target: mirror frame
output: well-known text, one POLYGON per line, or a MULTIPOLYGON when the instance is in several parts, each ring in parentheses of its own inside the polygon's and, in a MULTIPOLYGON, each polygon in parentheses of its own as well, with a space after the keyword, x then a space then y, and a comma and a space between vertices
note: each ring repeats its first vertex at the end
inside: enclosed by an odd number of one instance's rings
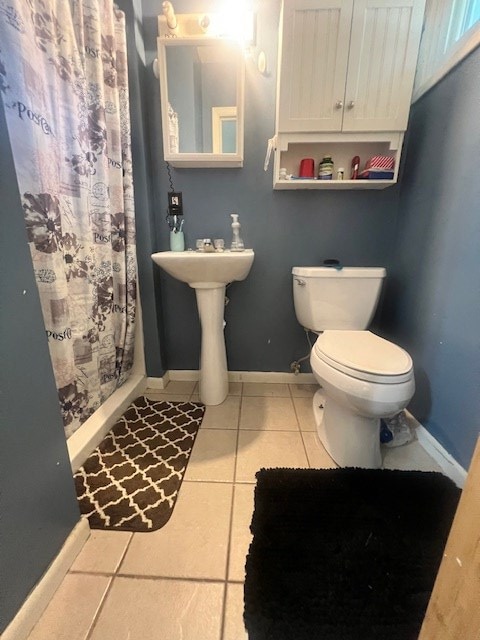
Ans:
POLYGON ((160 93, 164 154, 164 159, 177 168, 234 168, 243 167, 244 135, 244 105, 245 83, 245 65, 242 47, 237 42, 221 38, 170 38, 158 37, 157 40, 160 93), (236 103, 237 113, 236 132, 237 148, 235 153, 173 153, 169 152, 168 91, 168 85, 166 55, 168 47, 177 46, 189 46, 222 45, 238 49, 236 74, 237 78, 236 103))

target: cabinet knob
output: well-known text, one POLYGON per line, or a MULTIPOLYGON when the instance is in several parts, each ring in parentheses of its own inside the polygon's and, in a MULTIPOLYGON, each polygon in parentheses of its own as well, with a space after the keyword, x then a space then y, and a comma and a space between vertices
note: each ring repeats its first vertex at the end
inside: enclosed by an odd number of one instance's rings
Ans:
POLYGON ((343 107, 343 101, 339 100, 335 103, 335 108, 338 109, 344 108, 343 107))
POLYGON ((355 105, 355 102, 353 100, 348 103, 348 109, 353 109, 355 105))

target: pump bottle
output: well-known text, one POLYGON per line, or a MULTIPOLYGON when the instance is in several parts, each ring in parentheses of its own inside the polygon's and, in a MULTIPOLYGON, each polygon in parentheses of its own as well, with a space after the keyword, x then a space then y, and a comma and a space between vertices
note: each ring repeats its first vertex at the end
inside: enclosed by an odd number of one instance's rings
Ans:
POLYGON ((241 226, 238 220, 239 215, 233 213, 231 214, 232 222, 232 240, 230 249, 237 252, 244 251, 244 243, 240 235, 240 228, 241 226))

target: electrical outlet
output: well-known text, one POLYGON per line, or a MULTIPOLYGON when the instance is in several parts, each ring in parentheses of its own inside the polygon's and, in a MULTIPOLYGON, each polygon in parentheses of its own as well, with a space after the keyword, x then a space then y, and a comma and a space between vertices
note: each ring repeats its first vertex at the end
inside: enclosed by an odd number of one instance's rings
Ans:
POLYGON ((168 205, 169 215, 183 215, 183 209, 182 192, 172 192, 174 191, 168 193, 168 205))

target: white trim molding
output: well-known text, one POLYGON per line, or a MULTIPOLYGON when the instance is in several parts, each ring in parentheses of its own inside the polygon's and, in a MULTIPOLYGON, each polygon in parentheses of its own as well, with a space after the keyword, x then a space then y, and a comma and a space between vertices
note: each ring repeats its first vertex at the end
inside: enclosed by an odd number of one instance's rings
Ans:
POLYGON ((111 395, 94 413, 67 441, 67 445, 73 474, 79 469, 92 452, 100 443, 133 400, 143 393, 147 386, 147 379, 144 375, 133 375, 111 395))
POLYGON ((64 543, 58 554, 54 559, 40 580, 29 595, 16 615, 1 635, 1 640, 26 640, 33 628, 40 618, 79 553, 90 535, 90 530, 87 518, 82 516, 64 543))
POLYGON ((318 384, 313 374, 311 373, 302 373, 296 374, 288 372, 272 372, 250 371, 232 371, 228 373, 229 381, 234 382, 272 383, 285 384, 318 384))
POLYGON ((167 385, 170 380, 170 376, 168 371, 161 377, 147 377, 147 389, 164 389, 167 385))
MULTIPOLYGON (((297 374, 285 372, 238 371, 228 371, 228 380, 231 382, 253 382, 260 383, 317 384, 314 375, 310 373, 301 373, 297 374)), ((199 381, 199 370, 170 370, 161 378, 147 378, 147 384, 148 388, 155 389, 164 389, 169 381, 199 381)))
POLYGON ((413 415, 407 411, 410 424, 413 426, 418 441, 423 448, 437 463, 441 468, 445 475, 451 479, 459 488, 463 488, 467 476, 467 472, 445 449, 427 430, 421 423, 419 423, 413 415))

